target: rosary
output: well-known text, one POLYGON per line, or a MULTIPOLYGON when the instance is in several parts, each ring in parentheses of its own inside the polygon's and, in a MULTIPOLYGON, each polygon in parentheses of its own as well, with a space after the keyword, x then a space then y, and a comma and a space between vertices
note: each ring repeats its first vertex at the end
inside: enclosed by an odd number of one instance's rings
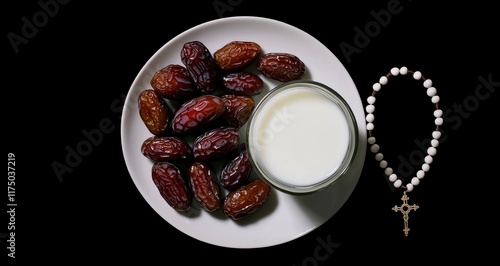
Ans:
POLYGON ((414 187, 418 185, 422 179, 429 170, 438 146, 441 135, 440 127, 443 122, 443 112, 438 105, 440 99, 437 93, 436 89, 433 85, 431 80, 424 77, 420 71, 412 71, 405 67, 398 68, 394 67, 384 76, 380 77, 379 81, 372 86, 373 90, 372 94, 367 98, 366 117, 368 136, 367 142, 370 146, 370 150, 375 156, 375 160, 379 162, 379 166, 384 170, 384 173, 393 184, 395 188, 400 188, 404 189, 401 199, 403 203, 399 206, 395 205, 392 209, 396 212, 400 212, 403 214, 404 226, 403 233, 408 236, 410 229, 408 224, 410 211, 415 211, 420 207, 416 204, 410 205, 408 202, 409 198, 407 192, 413 191, 414 187), (421 167, 406 185, 394 172, 392 168, 388 166, 388 162, 384 159, 384 155, 380 151, 380 146, 376 143, 376 139, 373 135, 374 123, 374 116, 376 96, 377 92, 382 88, 382 86, 387 84, 389 78, 399 75, 406 75, 408 74, 413 75, 413 78, 418 81, 422 81, 427 94, 430 98, 435 107, 434 113, 435 121, 434 120, 435 128, 432 134, 432 139, 430 145, 427 150, 427 154, 421 167))

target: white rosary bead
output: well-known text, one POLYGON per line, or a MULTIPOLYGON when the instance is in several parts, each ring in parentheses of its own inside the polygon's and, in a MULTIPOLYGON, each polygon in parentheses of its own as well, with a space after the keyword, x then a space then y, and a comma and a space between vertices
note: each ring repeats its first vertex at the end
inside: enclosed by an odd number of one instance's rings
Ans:
POLYGON ((418 170, 420 171, 417 171, 416 177, 419 179, 421 179, 425 177, 425 172, 422 170, 418 170))
POLYGON ((439 103, 440 99, 440 97, 436 95, 432 96, 431 100, 433 104, 439 103))
POLYGON ((381 84, 379 83, 375 83, 374 85, 373 83, 372 89, 375 91, 379 91, 381 88, 381 84))
POLYGON ((368 131, 369 130, 373 130, 374 128, 374 124, 372 123, 367 123, 366 127, 368 131))
POLYGON ((371 104, 369 105, 367 105, 366 108, 366 112, 369 113, 373 113, 375 110, 375 106, 371 104))
POLYGON ((388 165, 387 161, 383 160, 381 162, 380 160, 379 166, 383 169, 387 167, 388 165))
POLYGON ((428 88, 432 87, 432 80, 430 79, 428 79, 424 81, 423 86, 426 88, 428 88))
POLYGON ((402 183, 403 182, 399 179, 394 182, 394 187, 398 188, 401 187, 402 183))
POLYGON ((429 88, 428 88, 426 92, 429 97, 435 96, 437 93, 437 92, 436 88, 432 87, 431 87, 429 88))
POLYGON ((410 183, 409 182, 406 186, 406 191, 409 192, 413 191, 414 186, 410 183))
POLYGON ((437 131, 433 131, 432 136, 434 139, 439 139, 441 136, 441 132, 436 130, 437 131))
POLYGON ((398 68, 394 67, 390 70, 390 71, 393 76, 397 76, 399 74, 400 70, 398 68))
POLYGON ((391 176, 389 175, 393 174, 393 169, 390 167, 386 167, 384 172, 386 176, 391 176))
POLYGON ((435 156, 437 152, 437 149, 434 147, 430 147, 427 149, 427 153, 432 156, 435 156))
POLYGON ((378 161, 384 160, 383 159, 384 157, 382 153, 377 153, 375 156, 375 160, 378 161))
POLYGON ((431 140, 431 146, 434 147, 438 147, 439 143, 439 141, 435 139, 431 140))
POLYGON ((440 109, 438 109, 433 112, 435 113, 433 113, 436 118, 442 117, 443 113, 444 112, 440 109))
POLYGON ((386 76, 382 76, 381 78, 380 76, 379 83, 382 85, 386 85, 388 81, 388 78, 386 76))
POLYGON ((367 99, 368 104, 374 104, 376 100, 375 96, 369 96, 367 99))
POLYGON ((371 136, 373 137, 369 137, 367 140, 368 144, 372 145, 376 143, 376 141, 375 137, 371 136))
POLYGON ((366 116, 366 121, 370 123, 374 121, 374 115, 371 113, 366 116))
POLYGON ((420 71, 415 71, 413 74, 413 78, 416 80, 420 80, 422 77, 422 75, 420 71))
POLYGON ((430 169, 430 165, 428 164, 423 164, 421 168, 424 172, 428 172, 430 169))
POLYGON ((444 121, 443 118, 439 117, 435 119, 435 125, 440 126, 442 125, 444 121))
POLYGON ((396 174, 392 174, 390 175, 389 176, 389 181, 394 182, 397 180, 397 175, 396 174))
POLYGON ((433 162, 433 157, 431 155, 427 155, 424 159, 425 163, 430 164, 433 162))
POLYGON ((378 144, 373 144, 370 148, 371 152, 374 153, 378 153, 378 152, 380 148, 378 144))
POLYGON ((415 186, 419 184, 420 184, 420 179, 416 177, 413 177, 411 181, 411 185, 412 184, 415 186))
POLYGON ((406 75, 408 72, 408 68, 406 67, 402 67, 400 70, 400 74, 402 75, 406 75))

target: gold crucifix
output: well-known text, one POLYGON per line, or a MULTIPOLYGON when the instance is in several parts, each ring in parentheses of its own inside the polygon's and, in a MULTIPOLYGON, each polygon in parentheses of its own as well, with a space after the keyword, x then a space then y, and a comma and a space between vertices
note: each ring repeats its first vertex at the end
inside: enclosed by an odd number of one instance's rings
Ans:
POLYGON ((406 191, 404 191, 404 193, 401 199, 404 203, 400 206, 395 205, 392 209, 396 212, 400 211, 403 215, 404 223, 404 228, 403 230, 405 234, 405 236, 408 236, 410 230, 408 226, 409 214, 410 210, 416 210, 420 207, 419 206, 415 204, 411 205, 408 204, 409 197, 406 195, 406 191))

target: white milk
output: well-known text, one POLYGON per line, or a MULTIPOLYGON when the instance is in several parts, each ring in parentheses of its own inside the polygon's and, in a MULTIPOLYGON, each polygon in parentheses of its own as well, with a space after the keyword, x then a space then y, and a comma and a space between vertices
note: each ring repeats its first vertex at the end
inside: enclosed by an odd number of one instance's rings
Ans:
POLYGON ((277 178, 282 182, 297 186, 305 186, 314 184, 321 181, 331 175, 341 164, 347 152, 349 143, 349 128, 345 115, 338 105, 322 93, 313 89, 305 87, 295 87, 284 90, 269 100, 255 116, 250 129, 251 139, 255 145, 252 154, 265 171, 277 178))

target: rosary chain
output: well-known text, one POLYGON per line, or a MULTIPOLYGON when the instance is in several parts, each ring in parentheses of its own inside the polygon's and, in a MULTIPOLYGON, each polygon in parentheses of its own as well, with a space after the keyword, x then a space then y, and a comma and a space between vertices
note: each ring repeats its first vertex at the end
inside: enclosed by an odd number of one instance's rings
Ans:
POLYGON ((443 123, 443 111, 440 109, 438 104, 440 100, 435 87, 434 87, 431 79, 426 79, 420 71, 412 71, 405 67, 398 68, 394 67, 384 76, 380 77, 379 81, 373 84, 372 88, 373 90, 371 94, 367 99, 367 105, 365 109, 368 135, 367 141, 370 146, 370 150, 375 156, 375 160, 379 162, 379 166, 384 169, 384 173, 396 188, 401 188, 405 189, 405 192, 410 192, 418 185, 425 175, 430 169, 430 165, 433 160, 433 156, 437 154, 437 149, 441 135, 440 127, 443 123), (374 117, 376 94, 381 90, 382 86, 388 83, 389 78, 399 75, 406 75, 408 74, 412 75, 415 80, 423 82, 423 86, 435 107, 434 113, 435 121, 434 120, 435 128, 432 134, 432 139, 430 145, 427 150, 427 154, 421 167, 417 172, 406 185, 403 185, 403 181, 395 174, 393 169, 388 164, 380 150, 380 146, 376 143, 376 139, 373 135, 374 123, 374 117))

